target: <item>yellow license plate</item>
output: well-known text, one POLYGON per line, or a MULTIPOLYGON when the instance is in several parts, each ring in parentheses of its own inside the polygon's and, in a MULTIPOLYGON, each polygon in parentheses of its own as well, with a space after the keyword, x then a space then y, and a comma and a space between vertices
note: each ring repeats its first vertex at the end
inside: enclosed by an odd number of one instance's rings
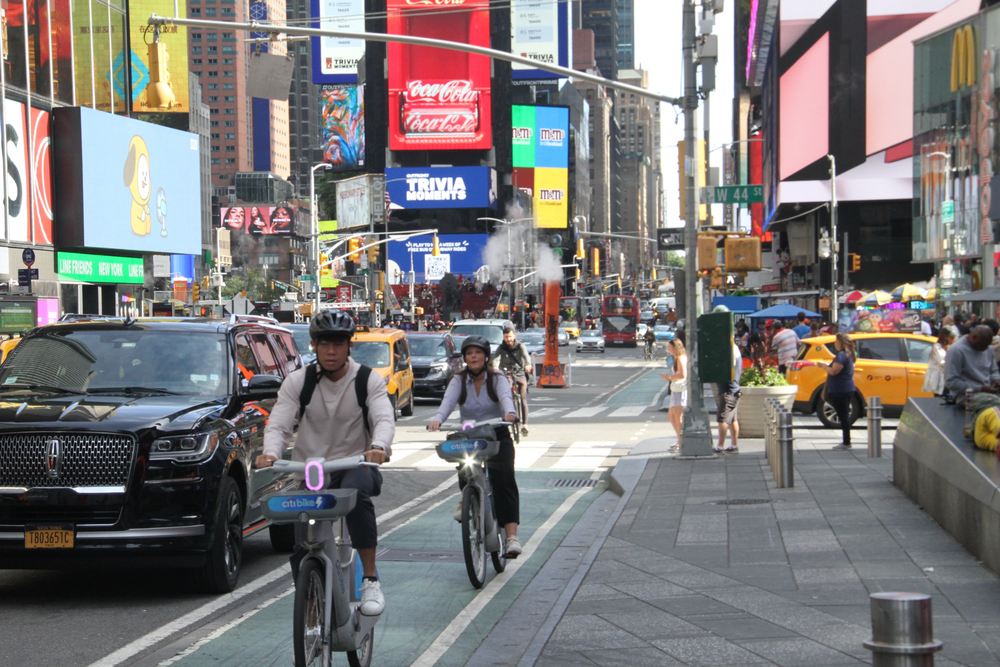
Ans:
POLYGON ((27 527, 25 531, 25 548, 29 549, 34 548, 73 548, 75 535, 74 530, 71 526, 40 526, 36 527, 27 527))

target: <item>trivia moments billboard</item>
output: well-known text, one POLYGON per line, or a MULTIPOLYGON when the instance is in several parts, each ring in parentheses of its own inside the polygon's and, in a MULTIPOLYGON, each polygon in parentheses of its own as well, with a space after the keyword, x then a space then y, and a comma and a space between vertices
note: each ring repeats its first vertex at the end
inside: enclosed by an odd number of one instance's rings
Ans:
POLYGON ((564 228, 568 225, 569 107, 521 106, 516 104, 512 109, 513 183, 515 188, 531 195, 537 228, 564 228))
MULTIPOLYGON (((491 119, 491 66, 489 57, 439 48, 391 43, 387 44, 389 107, 389 149, 394 150, 487 150, 492 147, 491 119)), ((387 0, 387 30, 389 34, 415 36, 460 42, 490 48, 489 0, 387 0)))

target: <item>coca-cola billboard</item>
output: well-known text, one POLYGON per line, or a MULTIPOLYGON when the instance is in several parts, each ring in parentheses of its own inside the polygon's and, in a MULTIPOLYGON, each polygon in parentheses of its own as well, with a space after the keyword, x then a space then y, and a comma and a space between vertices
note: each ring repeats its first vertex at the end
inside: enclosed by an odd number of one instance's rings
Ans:
MULTIPOLYGON (((388 43, 389 139, 390 150, 435 150, 458 149, 486 150, 492 147, 491 122, 490 60, 486 57, 449 50, 388 43)), ((470 44, 489 47, 489 0, 387 0, 389 34, 419 36, 454 41, 458 39, 470 44)))

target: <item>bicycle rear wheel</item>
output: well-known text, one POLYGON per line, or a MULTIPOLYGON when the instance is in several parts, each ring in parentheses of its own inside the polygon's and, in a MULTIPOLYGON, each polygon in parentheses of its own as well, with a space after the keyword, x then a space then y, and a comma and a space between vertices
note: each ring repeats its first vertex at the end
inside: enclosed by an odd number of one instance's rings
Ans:
POLYGON ((463 552, 468 576, 474 588, 479 589, 484 585, 486 574, 486 551, 481 519, 482 505, 480 496, 477 488, 470 484, 463 490, 462 503, 462 526, 463 552))
POLYGON ((350 667, 370 667, 373 650, 374 627, 372 628, 357 651, 348 651, 347 656, 350 667))
POLYGON ((324 656, 323 618, 325 609, 325 573, 320 562, 312 558, 308 558, 301 565, 296 583, 293 614, 293 647, 296 667, 308 667, 323 665, 324 656))

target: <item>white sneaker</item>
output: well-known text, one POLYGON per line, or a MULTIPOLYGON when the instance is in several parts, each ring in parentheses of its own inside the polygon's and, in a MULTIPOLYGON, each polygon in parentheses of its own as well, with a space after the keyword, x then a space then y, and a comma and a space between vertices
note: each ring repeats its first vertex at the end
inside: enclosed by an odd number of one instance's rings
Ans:
POLYGON ((456 522, 460 522, 461 524, 462 518, 462 501, 460 500, 456 509, 454 512, 453 516, 456 522))
POLYGON ((520 555, 523 551, 520 541, 517 536, 512 536, 506 539, 505 556, 509 558, 515 558, 520 555))
POLYGON ((364 579, 362 586, 362 595, 361 604, 359 610, 362 615, 371 616, 377 616, 381 614, 384 609, 384 597, 381 590, 380 582, 364 579))
POLYGON ((529 430, 528 428, 525 424, 521 429, 521 435, 524 436, 528 436, 529 434, 529 430))

